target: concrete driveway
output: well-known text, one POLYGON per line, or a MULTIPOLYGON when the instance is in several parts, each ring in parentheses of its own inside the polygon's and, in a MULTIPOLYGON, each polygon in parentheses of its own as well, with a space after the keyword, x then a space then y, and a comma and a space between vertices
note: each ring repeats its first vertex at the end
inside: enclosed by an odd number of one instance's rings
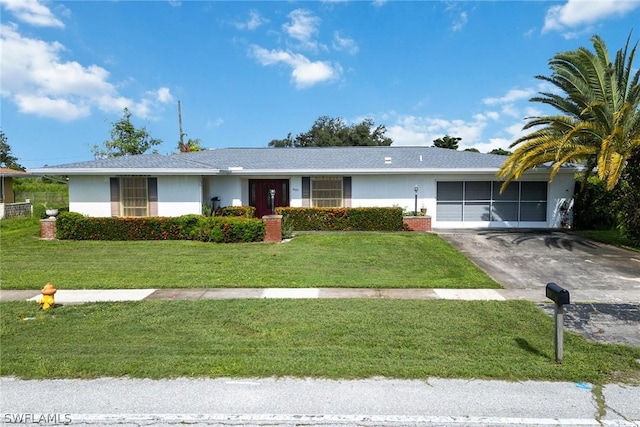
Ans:
MULTIPOLYGON (((506 289, 528 293, 533 301, 539 301, 539 296, 544 296, 546 283, 553 282, 569 290, 572 304, 565 308, 565 320, 568 328, 591 340, 640 346, 640 253, 622 249, 590 240, 570 232, 551 230, 437 230, 438 234, 463 253, 506 289)), ((552 304, 540 304, 547 313, 552 314, 552 304)))

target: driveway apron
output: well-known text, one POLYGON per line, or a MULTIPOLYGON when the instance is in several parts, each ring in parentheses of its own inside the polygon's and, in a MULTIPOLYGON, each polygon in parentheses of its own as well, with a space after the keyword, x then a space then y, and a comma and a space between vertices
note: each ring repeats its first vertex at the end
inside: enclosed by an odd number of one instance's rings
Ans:
MULTIPOLYGON (((506 289, 539 291, 544 296, 546 283, 553 282, 570 291, 572 303, 565 310, 568 328, 594 341, 640 346, 640 253, 626 250, 593 241, 567 231, 549 230, 437 230, 438 234, 466 256, 506 289)), ((541 305, 548 314, 553 312, 552 304, 541 305)))
POLYGON ((437 233, 467 256, 495 280, 508 289, 540 289, 544 292, 545 285, 551 281, 565 288, 591 290, 636 290, 640 296, 640 253, 633 252, 593 241, 572 233, 560 231, 444 230, 437 233))

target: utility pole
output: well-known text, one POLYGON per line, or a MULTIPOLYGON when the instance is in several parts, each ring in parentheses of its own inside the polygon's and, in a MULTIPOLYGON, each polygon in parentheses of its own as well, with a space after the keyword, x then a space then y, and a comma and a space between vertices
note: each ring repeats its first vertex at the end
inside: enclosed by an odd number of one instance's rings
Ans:
POLYGON ((181 106, 181 102, 182 101, 178 100, 178 111, 179 131, 179 148, 182 148, 184 144, 183 140, 184 132, 183 134, 182 123, 181 106))

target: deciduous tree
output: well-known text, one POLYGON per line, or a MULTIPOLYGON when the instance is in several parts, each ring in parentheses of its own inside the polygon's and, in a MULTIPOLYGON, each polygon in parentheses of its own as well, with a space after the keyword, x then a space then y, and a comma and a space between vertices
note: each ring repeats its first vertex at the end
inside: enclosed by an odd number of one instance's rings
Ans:
POLYGON ((382 125, 375 126, 374 121, 367 118, 356 124, 348 126, 342 118, 331 118, 327 116, 321 116, 314 123, 309 131, 299 134, 293 139, 290 132, 285 139, 275 139, 269 142, 268 146, 273 147, 317 147, 340 146, 389 146, 393 142, 391 138, 385 136, 386 131, 386 127, 382 125))
POLYGON ((18 163, 18 159, 11 154, 11 148, 9 144, 6 136, 2 130, 0 130, 0 166, 12 169, 24 171, 24 167, 18 163))
POLYGON ((435 147, 450 149, 457 150, 458 148, 458 144, 461 140, 463 138, 457 137, 452 137, 448 135, 443 136, 445 137, 439 138, 433 141, 435 147))
POLYGON ((145 127, 137 128, 131 123, 131 113, 126 107, 123 111, 123 117, 119 120, 112 123, 112 128, 110 132, 111 139, 104 142, 102 147, 95 145, 92 150, 92 152, 96 158, 105 158, 132 155, 144 154, 153 147, 161 144, 163 141, 151 137, 145 127))
POLYGON ((507 156, 513 154, 509 151, 501 148, 496 148, 498 149, 494 149, 488 152, 488 154, 492 154, 501 155, 507 156))

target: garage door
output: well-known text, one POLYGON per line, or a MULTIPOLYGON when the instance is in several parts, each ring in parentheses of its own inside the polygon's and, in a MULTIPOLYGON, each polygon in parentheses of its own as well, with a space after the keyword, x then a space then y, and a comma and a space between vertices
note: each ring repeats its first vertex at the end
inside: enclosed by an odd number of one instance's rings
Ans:
POLYGON ((496 223, 547 222, 547 182, 531 181, 513 182, 500 194, 501 182, 493 181, 439 181, 437 185, 437 208, 435 221, 440 222, 492 222, 496 223))

